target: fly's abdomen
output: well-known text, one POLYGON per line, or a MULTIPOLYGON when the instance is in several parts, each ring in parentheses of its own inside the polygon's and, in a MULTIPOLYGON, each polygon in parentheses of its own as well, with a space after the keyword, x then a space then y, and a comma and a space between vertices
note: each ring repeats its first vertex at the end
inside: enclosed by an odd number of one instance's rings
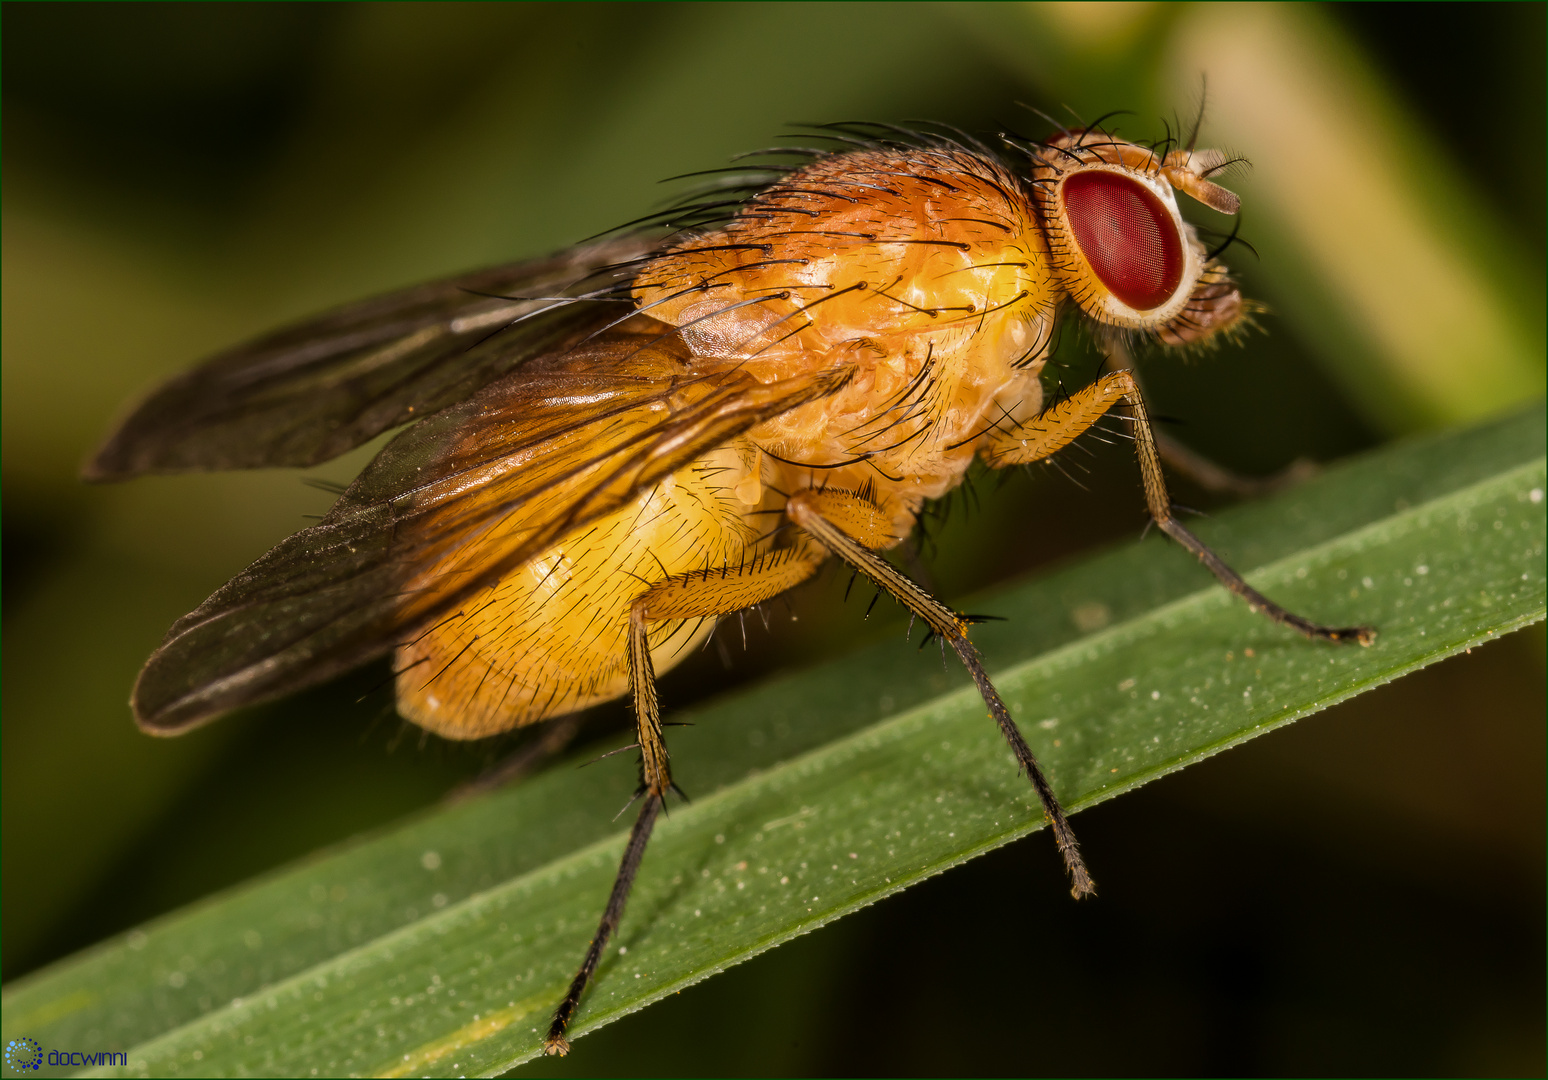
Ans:
MULTIPOLYGON (((631 603, 664 576, 740 561, 756 536, 748 516, 763 496, 756 479, 749 483, 745 464, 754 457, 736 443, 711 452, 650 489, 625 507, 557 543, 491 588, 470 598, 459 610, 396 652, 398 711, 418 725, 450 739, 482 738, 619 697, 628 689, 626 637, 631 603)), ((662 673, 683 659, 713 628, 713 620, 667 620, 649 625, 654 668, 662 673)))

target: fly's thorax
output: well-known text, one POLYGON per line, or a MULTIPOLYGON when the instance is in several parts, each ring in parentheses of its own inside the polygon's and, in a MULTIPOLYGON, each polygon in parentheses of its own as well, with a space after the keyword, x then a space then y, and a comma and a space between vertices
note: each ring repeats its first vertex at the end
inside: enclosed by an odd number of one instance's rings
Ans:
MULTIPOLYGON (((480 738, 617 697, 628 687, 626 638, 630 606, 653 582, 707 566, 738 565, 756 547, 761 529, 755 512, 764 502, 760 455, 745 439, 710 451, 645 491, 621 509, 564 538, 485 591, 474 595, 454 614, 396 651, 398 709, 409 720, 450 739, 480 738)), ((713 620, 661 621, 648 627, 656 672, 669 670, 713 629, 713 620)))
POLYGON ((768 421, 751 431, 752 438, 774 458, 804 469, 802 487, 834 483, 839 472, 856 474, 838 485, 849 489, 859 482, 891 493, 915 510, 925 500, 943 496, 959 483, 983 442, 1009 419, 1035 415, 1042 399, 1039 377, 1054 324, 1051 313, 1029 318, 1017 313, 972 324, 961 322, 886 345, 865 339, 836 355, 854 367, 854 377, 839 391, 768 421))
POLYGON ((1062 298, 1026 185, 996 161, 960 150, 869 150, 821 159, 754 197, 727 226, 680 243, 648 264, 633 285, 640 311, 675 327, 699 368, 736 367, 766 383, 839 365, 854 371, 841 391, 765 423, 751 433, 755 441, 775 457, 829 473, 854 462, 872 483, 891 486, 911 505, 951 490, 971 462, 980 433, 994 422, 991 414, 1036 393, 1034 373, 1049 349, 1057 306, 1062 298))
POLYGON ((887 354, 901 354, 909 340, 960 323, 1025 319, 1056 302, 1044 243, 1026 186, 996 162, 969 152, 921 149, 864 151, 823 158, 751 198, 725 226, 681 242, 649 262, 633 284, 638 310, 674 326, 691 352, 705 362, 736 363, 767 382, 805 371, 863 338, 887 354))

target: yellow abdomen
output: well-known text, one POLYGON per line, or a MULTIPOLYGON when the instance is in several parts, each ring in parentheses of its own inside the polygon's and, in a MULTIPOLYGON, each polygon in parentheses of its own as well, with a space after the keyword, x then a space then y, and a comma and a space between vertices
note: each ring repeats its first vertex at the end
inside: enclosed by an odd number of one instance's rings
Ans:
MULTIPOLYGON (((485 737, 622 696, 628 687, 626 637, 631 603, 654 582, 695 569, 740 564, 759 532, 749 517, 762 497, 754 456, 739 444, 715 450, 639 496, 628 507, 563 540, 490 589, 473 597, 455 614, 396 651, 396 695, 401 715, 444 738, 464 739, 485 737)), ((649 628, 653 664, 658 674, 674 666, 713 629, 713 620, 657 622, 649 628)))

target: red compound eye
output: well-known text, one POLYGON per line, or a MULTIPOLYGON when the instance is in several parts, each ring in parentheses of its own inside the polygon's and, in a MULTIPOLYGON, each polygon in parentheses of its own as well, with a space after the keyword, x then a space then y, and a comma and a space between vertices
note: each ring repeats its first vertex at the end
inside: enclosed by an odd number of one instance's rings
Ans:
POLYGON ((1136 310, 1156 309, 1172 298, 1181 280, 1184 261, 1181 238, 1166 208, 1150 190, 1119 174, 1103 171, 1083 171, 1068 178, 1063 185, 1064 205, 1079 248, 1097 277, 1119 300, 1136 310))

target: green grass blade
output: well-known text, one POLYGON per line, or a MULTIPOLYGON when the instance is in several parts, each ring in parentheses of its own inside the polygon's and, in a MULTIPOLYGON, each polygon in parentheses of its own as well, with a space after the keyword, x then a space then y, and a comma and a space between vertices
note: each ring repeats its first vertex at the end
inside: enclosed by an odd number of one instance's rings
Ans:
MULTIPOLYGON (((1546 604, 1544 414, 1541 406, 1490 425, 1389 448, 1330 470, 1295 492, 1207 520, 1198 531, 1260 588, 1293 609, 1331 623, 1372 622, 1382 635, 1371 649, 1309 643, 1254 616, 1158 536, 962 606, 1009 619, 975 628, 975 640, 1069 809, 1083 808, 1467 647, 1542 618, 1546 604)), ((14 983, 4 994, 4 1036, 28 1035, 48 1047, 129 1048, 129 1073, 158 1075, 495 1074, 537 1053, 541 1032, 593 929, 620 853, 628 820, 611 820, 633 786, 633 769, 622 756, 590 770, 556 769, 508 793, 427 815, 211 899, 14 983)), ((659 827, 621 931, 577 1017, 577 1036, 763 950, 1042 826, 1040 811, 964 675, 893 640, 698 710, 671 734, 677 777, 696 798, 659 827)), ((1103 853, 1086 851, 1100 887, 1103 853)))

